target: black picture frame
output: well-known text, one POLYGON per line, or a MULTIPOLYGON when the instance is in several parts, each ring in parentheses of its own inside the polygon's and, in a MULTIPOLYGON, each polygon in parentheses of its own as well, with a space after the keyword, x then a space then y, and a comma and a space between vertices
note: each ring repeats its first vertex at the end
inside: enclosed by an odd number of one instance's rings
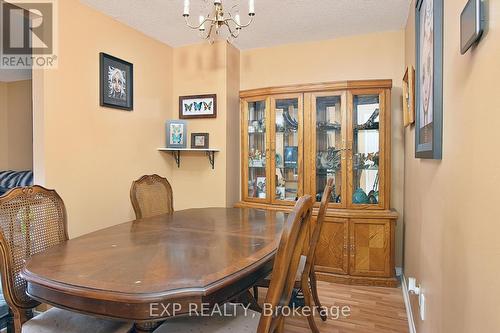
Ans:
MULTIPOLYGON (((416 5, 415 17, 416 45, 416 72, 415 107, 416 111, 415 132, 415 157, 426 159, 442 159, 443 117, 443 0, 417 0, 416 5), (432 80, 423 81, 424 76, 422 70, 424 70, 421 56, 422 52, 422 37, 424 38, 431 34, 427 31, 421 32, 422 19, 428 17, 429 13, 424 10, 432 10, 432 20, 427 21, 432 23, 432 69, 432 80), (424 111, 424 104, 426 104, 427 112, 424 111), (429 106, 432 106, 432 110, 429 114, 429 106), (425 92, 425 96, 421 95, 425 92)), ((429 63, 428 58, 425 63, 429 63)))
POLYGON ((209 147, 209 134, 207 133, 191 133, 191 148, 194 149, 208 149, 209 147), (203 145, 197 145, 196 141, 197 139, 197 137, 203 137, 203 145))
POLYGON ((118 58, 102 52, 99 54, 100 60, 99 84, 100 86, 100 106, 105 107, 129 111, 133 111, 133 99, 134 95, 133 82, 133 64, 124 60, 118 58), (114 89, 113 83, 110 79, 110 75, 118 76, 118 86, 121 91, 114 89), (112 71, 116 74, 113 74, 109 71, 112 71))
POLYGON ((213 118, 217 118, 217 98, 216 94, 208 94, 204 95, 180 96, 179 99, 179 119, 196 119, 213 118), (196 108, 196 105, 200 107, 198 111, 196 108), (187 107, 192 108, 188 110, 187 107))

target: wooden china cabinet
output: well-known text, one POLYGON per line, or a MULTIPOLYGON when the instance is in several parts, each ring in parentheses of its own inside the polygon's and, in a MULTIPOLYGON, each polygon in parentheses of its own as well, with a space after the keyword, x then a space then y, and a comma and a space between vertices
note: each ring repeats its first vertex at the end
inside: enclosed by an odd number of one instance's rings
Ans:
POLYGON ((387 286, 396 286, 394 257, 395 247, 394 233, 398 214, 390 209, 391 123, 391 80, 372 80, 368 81, 349 81, 257 89, 240 92, 242 112, 241 122, 242 136, 242 200, 236 206, 280 210, 290 210, 298 196, 309 194, 315 197, 318 207, 325 184, 329 178, 333 178, 335 186, 331 196, 326 218, 316 255, 316 271, 319 279, 335 282, 387 286))

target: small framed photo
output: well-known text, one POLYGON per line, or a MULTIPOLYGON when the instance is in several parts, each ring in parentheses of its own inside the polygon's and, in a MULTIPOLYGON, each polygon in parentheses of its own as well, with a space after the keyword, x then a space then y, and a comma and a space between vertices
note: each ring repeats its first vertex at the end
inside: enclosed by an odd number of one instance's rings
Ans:
POLYGON ((217 118, 217 99, 215 94, 211 94, 209 95, 181 96, 179 98, 179 118, 182 119, 213 118, 217 118))
POLYGON ((187 148, 187 122, 182 120, 170 120, 172 121, 167 121, 166 125, 167 141, 166 146, 169 148, 187 148))
POLYGON ((207 133, 192 133, 191 136, 191 148, 196 149, 208 149, 209 147, 209 134, 207 133))
POLYGON ((258 177, 256 178, 257 186, 257 194, 258 198, 266 198, 266 177, 258 177))
POLYGON ((128 62, 104 53, 100 53, 100 106, 119 109, 130 111, 133 110, 133 64, 128 62))
POLYGON ((407 68, 403 78, 403 122, 405 128, 415 122, 415 69, 411 66, 407 68))

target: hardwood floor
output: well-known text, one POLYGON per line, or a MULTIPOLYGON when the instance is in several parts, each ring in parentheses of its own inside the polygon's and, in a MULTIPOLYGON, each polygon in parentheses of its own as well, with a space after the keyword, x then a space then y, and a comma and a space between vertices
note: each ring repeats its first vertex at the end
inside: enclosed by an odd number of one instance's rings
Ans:
MULTIPOLYGON (((351 311, 349 317, 340 317, 336 320, 330 316, 326 322, 322 322, 318 316, 316 316, 316 322, 321 333, 409 333, 406 312, 401 290, 400 288, 390 288, 355 286, 329 283, 318 281, 318 287, 320 298, 324 306, 329 307, 333 306, 338 307, 349 306, 351 311)), ((285 333, 309 333, 311 332, 305 317, 292 317, 285 320, 285 333)), ((265 296, 265 289, 260 288, 260 295, 265 296)))

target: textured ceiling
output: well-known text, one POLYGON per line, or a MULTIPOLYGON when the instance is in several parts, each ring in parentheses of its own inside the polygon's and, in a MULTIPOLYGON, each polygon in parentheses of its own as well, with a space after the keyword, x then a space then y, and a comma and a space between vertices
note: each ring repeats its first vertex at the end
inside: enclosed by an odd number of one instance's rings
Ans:
MULTIPOLYGON (((405 25, 409 8, 410 0, 256 0, 256 13, 255 22, 249 27, 243 30, 239 38, 232 43, 241 49, 245 49, 300 42, 329 39, 338 37, 382 31, 399 30, 405 25)), ((182 16, 183 6, 183 0, 79 0, 82 2, 154 38, 174 47, 200 42, 200 38, 197 32, 186 27, 182 16)), ((191 0, 192 5, 191 18, 198 17, 205 5, 205 0, 191 0)), ((242 15, 248 11, 248 0, 240 0, 242 19, 243 23, 248 16, 242 15)), ((222 0, 228 10, 237 0, 222 0)))

